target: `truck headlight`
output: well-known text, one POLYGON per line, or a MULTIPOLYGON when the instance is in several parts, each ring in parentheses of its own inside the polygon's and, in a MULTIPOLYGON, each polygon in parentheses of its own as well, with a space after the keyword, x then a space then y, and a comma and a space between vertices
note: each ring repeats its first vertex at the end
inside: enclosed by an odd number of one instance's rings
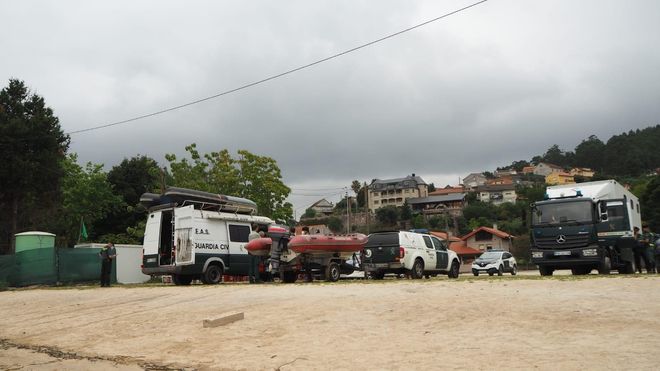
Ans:
POLYGON ((598 254, 598 253, 597 249, 593 248, 591 249, 586 249, 582 250, 583 256, 597 256, 598 254))
POLYGON ((543 252, 537 251, 536 252, 532 252, 532 258, 543 258, 543 252))

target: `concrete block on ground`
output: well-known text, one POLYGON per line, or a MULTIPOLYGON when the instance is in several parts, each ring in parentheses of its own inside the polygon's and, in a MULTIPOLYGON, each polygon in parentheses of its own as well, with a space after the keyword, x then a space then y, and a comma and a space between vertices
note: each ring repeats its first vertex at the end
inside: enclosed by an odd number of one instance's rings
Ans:
POLYGON ((222 326, 244 319, 244 312, 230 312, 222 314, 220 317, 213 319, 207 319, 203 320, 203 327, 208 328, 222 326))

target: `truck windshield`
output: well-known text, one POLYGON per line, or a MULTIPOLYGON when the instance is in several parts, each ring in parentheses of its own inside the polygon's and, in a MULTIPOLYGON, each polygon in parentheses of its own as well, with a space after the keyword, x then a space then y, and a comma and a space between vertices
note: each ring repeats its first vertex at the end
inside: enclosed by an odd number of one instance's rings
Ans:
POLYGON ((532 224, 535 225, 574 222, 587 223, 592 222, 593 217, 592 210, 592 203, 588 201, 571 201, 565 202, 543 204, 537 204, 532 214, 532 224))

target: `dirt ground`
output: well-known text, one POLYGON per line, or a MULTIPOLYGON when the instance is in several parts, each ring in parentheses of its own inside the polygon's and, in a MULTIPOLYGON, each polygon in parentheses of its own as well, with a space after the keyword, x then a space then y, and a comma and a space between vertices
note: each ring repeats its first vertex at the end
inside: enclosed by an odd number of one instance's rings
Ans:
POLYGON ((523 275, 516 277, 463 277, 457 281, 441 278, 426 280, 345 281, 333 284, 230 284, 184 287, 164 286, 96 288, 34 289, 0 292, 0 369, 25 370, 77 370, 196 369, 200 370, 233 369, 261 370, 368 369, 611 369, 657 370, 660 339, 660 276, 564 276, 543 278, 523 275), (246 319, 221 327, 204 329, 201 322, 229 311, 243 311, 246 319))

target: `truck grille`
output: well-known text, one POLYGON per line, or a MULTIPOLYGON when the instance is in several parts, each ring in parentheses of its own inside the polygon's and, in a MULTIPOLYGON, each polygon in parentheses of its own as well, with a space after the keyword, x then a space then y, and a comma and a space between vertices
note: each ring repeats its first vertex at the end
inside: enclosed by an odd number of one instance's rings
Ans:
POLYGON ((543 249, 543 248, 562 249, 583 247, 589 245, 589 235, 564 235, 566 241, 562 243, 557 242, 558 236, 548 237, 535 237, 536 247, 543 249))

